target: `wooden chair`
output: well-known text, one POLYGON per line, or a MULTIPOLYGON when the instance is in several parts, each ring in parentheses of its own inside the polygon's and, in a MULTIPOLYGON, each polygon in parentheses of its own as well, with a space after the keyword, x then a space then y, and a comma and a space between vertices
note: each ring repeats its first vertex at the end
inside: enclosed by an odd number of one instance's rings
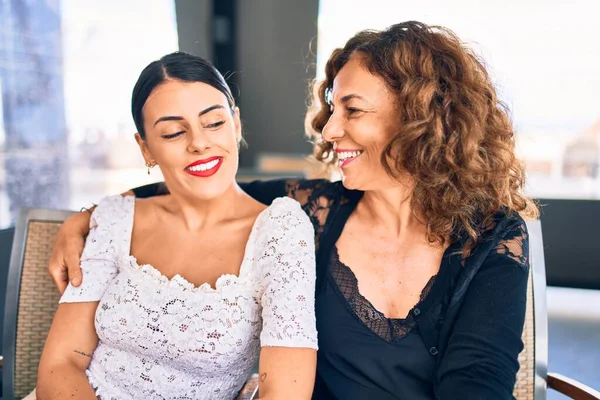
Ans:
POLYGON ((548 327, 546 297, 546 285, 544 251, 541 224, 539 220, 527 222, 529 235, 530 251, 530 277, 528 285, 526 318, 523 334, 524 349, 519 357, 520 367, 514 392, 516 400, 545 400, 547 389, 553 389, 575 400, 600 400, 600 392, 569 378, 563 376, 559 374, 547 372, 548 358, 548 327))
MULTIPOLYGON (((8 275, 5 309, 3 344, 3 359, 1 358, 3 394, 4 399, 20 399, 27 395, 35 388, 39 361, 43 347, 57 307, 60 296, 47 270, 49 260, 56 236, 63 221, 74 212, 39 209, 22 209, 18 218, 15 230, 8 275)), ((258 391, 258 376, 252 375, 238 396, 236 400, 252 400, 258 391)))

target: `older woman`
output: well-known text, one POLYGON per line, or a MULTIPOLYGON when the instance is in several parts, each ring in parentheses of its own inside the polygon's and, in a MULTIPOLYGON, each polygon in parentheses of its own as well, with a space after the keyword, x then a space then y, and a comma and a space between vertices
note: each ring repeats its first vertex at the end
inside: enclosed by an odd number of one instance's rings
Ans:
MULTIPOLYGON (((282 194, 298 200, 314 224, 317 248, 317 278, 316 311, 319 340, 317 379, 313 399, 510 399, 519 365, 517 357, 522 348, 521 336, 524 319, 528 273, 528 236, 523 218, 537 216, 536 206, 522 194, 524 169, 515 156, 515 137, 508 113, 498 98, 484 66, 450 30, 407 21, 382 31, 360 31, 341 48, 334 51, 326 65, 326 79, 317 86, 318 96, 308 115, 318 159, 339 168, 342 182, 323 180, 281 180, 251 183, 242 188, 266 205, 282 194)), ((85 213, 68 220, 60 234, 50 270, 60 288, 67 274, 80 281, 76 260, 87 219, 85 213)), ((136 196, 147 197, 162 193, 163 185, 135 189, 136 196)))

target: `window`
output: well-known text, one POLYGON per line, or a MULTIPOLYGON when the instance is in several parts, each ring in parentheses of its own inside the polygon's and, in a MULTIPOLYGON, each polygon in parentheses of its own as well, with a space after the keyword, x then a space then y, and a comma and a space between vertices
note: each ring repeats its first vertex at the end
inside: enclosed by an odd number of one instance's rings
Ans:
POLYGON ((135 129, 130 113, 130 97, 133 86, 141 70, 150 62, 178 48, 174 0, 41 0, 27 1, 7 0, 0 2, 0 229, 11 225, 20 206, 79 210, 83 206, 89 206, 105 195, 118 193, 135 186, 161 179, 157 168, 148 176, 141 156, 133 137, 135 129))
POLYGON ((365 2, 353 0, 322 0, 320 4, 319 23, 318 73, 322 76, 326 60, 333 49, 340 46, 357 31, 368 28, 381 29, 398 22, 412 20, 449 27, 486 59, 495 81, 500 97, 509 105, 517 133, 519 155, 526 163, 528 171, 528 194, 535 197, 550 198, 600 198, 600 178, 598 168, 600 157, 600 109, 598 95, 600 88, 600 47, 596 38, 600 38, 600 26, 597 22, 596 0, 583 0, 571 3, 557 0, 540 2, 528 1, 476 2, 471 0, 406 2, 390 0, 372 0, 366 8, 365 2))

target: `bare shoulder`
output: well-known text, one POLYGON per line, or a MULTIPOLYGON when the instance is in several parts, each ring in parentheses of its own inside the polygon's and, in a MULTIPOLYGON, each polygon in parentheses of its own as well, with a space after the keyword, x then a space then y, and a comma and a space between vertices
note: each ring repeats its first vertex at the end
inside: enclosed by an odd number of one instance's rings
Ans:
POLYGON ((136 222, 142 220, 147 221, 156 217, 159 212, 166 209, 171 201, 171 195, 165 195, 161 196, 157 196, 146 198, 135 198, 135 212, 134 214, 136 222))
POLYGON ((235 206, 238 212, 236 218, 237 219, 244 220, 249 219, 253 220, 257 218, 268 206, 256 200, 252 197, 244 193, 238 198, 235 206))

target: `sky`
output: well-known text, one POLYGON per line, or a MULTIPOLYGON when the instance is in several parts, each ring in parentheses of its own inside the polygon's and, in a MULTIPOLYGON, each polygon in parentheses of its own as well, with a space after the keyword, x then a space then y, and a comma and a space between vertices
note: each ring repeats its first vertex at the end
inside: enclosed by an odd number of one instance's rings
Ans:
POLYGON ((341 46, 356 32, 362 29, 381 29, 400 21, 415 20, 449 28, 482 55, 492 73, 500 95, 510 106, 518 132, 542 131, 550 133, 568 130, 574 132, 587 128, 600 118, 600 25, 597 12, 597 0, 506 0, 500 1, 442 0, 401 1, 393 0, 320 0, 318 71, 322 71, 326 58, 333 48, 341 46))

